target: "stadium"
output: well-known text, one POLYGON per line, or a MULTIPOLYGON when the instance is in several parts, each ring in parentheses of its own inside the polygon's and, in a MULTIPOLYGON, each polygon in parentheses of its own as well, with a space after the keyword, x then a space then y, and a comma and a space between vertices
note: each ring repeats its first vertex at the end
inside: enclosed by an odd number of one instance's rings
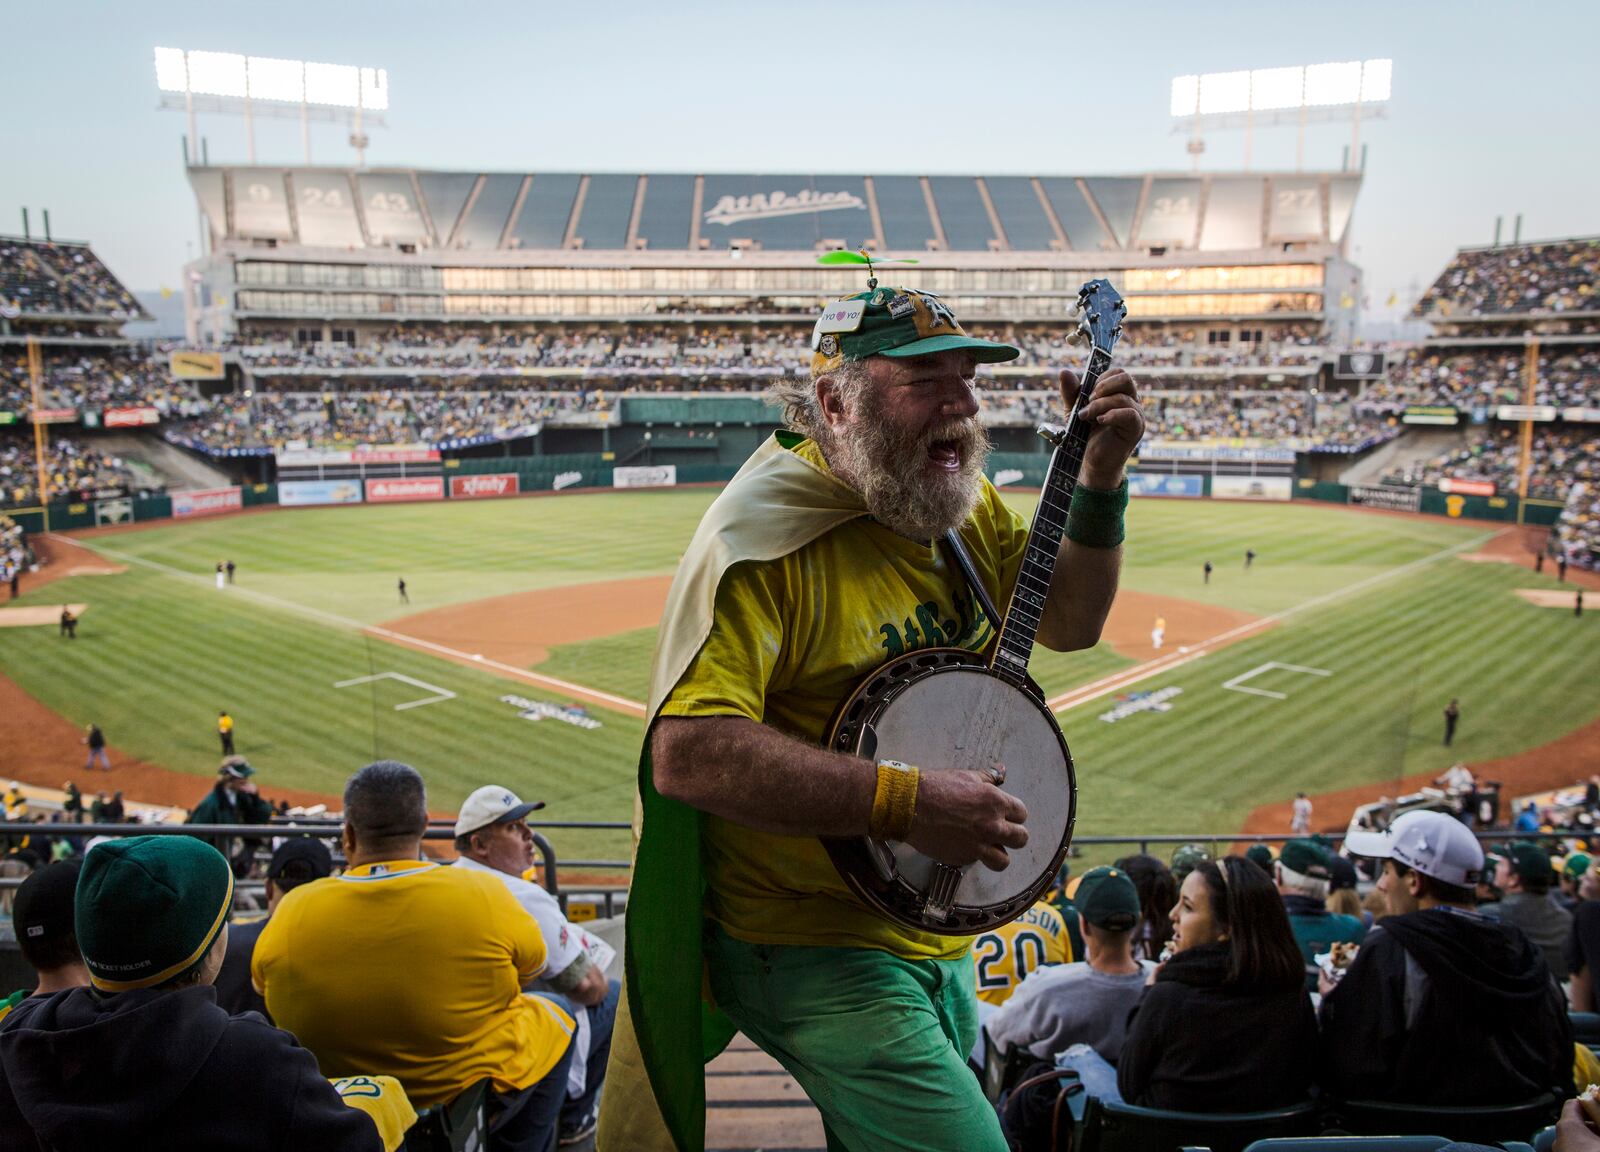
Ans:
MULTIPOLYGON (((1035 426, 1063 419, 1057 372, 1084 364, 1068 318, 1085 280, 1107 279, 1129 309, 1114 361, 1136 377, 1145 432, 1130 462, 1122 581, 1097 645, 1080 652, 1036 651, 1031 670, 1077 764, 1078 817, 1071 872, 1197 842, 1217 858, 1254 840, 1384 826, 1405 811, 1461 811, 1505 832, 1530 801, 1554 854, 1576 856, 1594 817, 1573 795, 1600 766, 1600 645, 1582 591, 1600 588, 1600 240, 1581 236, 1460 248, 1411 309, 1419 340, 1362 338, 1363 270, 1351 251, 1364 177, 1352 170, 985 174, 494 171, 189 163, 185 173, 205 242, 184 270, 185 339, 129 337, 147 311, 89 241, 0 236, 0 585, 0 776, 15 781, 6 832, 10 849, 77 855, 66 791, 117 795, 146 827, 180 823, 213 789, 220 749, 245 756, 281 824, 340 813, 345 782, 359 765, 396 758, 420 771, 443 856, 464 801, 491 783, 547 805, 534 826, 547 884, 573 921, 617 927, 628 901, 639 749, 651 720, 651 664, 670 591, 701 517, 784 420, 770 386, 810 372, 817 315, 867 285, 862 266, 817 263, 827 253, 866 253, 881 281, 948 299, 969 335, 1018 347, 1018 360, 978 367, 979 418, 993 447, 983 468, 1007 507, 1030 519, 1052 456, 1035 426), (82 767, 89 729, 104 733, 109 772, 82 767), (1477 784, 1440 784, 1460 764, 1477 784)), ((711 1067, 710 1147, 821 1148, 822 1123, 780 1068, 743 1040, 711 1067)), ((240 899, 256 911, 271 844, 237 864, 240 899)), ((931 646, 955 630, 934 609, 896 632, 931 646)))

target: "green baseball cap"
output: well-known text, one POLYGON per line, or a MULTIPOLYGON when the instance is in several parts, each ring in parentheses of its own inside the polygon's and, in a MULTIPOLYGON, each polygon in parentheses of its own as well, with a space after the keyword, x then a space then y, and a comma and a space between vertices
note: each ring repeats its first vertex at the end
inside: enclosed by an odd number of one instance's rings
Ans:
POLYGON ((1293 839, 1285 842, 1278 859, 1284 868, 1310 879, 1327 881, 1332 879, 1332 866, 1329 851, 1322 845, 1311 839, 1293 839))
POLYGON ((1270 847, 1263 843, 1257 843, 1250 846, 1246 851, 1244 855, 1258 866, 1270 876, 1272 872, 1274 858, 1270 847))
POLYGON ((1573 852, 1566 857, 1562 870, 1563 874, 1570 880, 1578 880, 1589 871, 1593 860, 1588 854, 1581 852, 1573 852))
POLYGON ((1200 863, 1211 859, 1209 852, 1201 844, 1187 844, 1179 846, 1174 852, 1171 861, 1171 870, 1175 879, 1180 883, 1200 863))
POLYGON ((970 351, 980 364, 1015 360, 1021 355, 1020 348, 967 335, 949 306, 936 295, 912 289, 882 286, 827 304, 815 324, 811 340, 813 376, 836 369, 845 363, 880 355, 898 358, 919 356, 957 349, 970 351))
POLYGON ((75 894, 75 931, 93 987, 108 993, 156 986, 178 977, 203 961, 226 924, 233 894, 233 873, 227 861, 212 845, 187 836, 146 836, 107 841, 89 849, 80 873, 75 894))
POLYGON ((1537 843, 1526 841, 1509 843, 1500 855, 1507 860, 1512 872, 1519 876, 1548 884, 1553 874, 1549 853, 1537 843))
POLYGON ((1137 926, 1141 913, 1138 891, 1132 880, 1125 871, 1112 866, 1101 866, 1088 871, 1080 880, 1073 901, 1084 920, 1096 927, 1111 931, 1125 931, 1137 926))

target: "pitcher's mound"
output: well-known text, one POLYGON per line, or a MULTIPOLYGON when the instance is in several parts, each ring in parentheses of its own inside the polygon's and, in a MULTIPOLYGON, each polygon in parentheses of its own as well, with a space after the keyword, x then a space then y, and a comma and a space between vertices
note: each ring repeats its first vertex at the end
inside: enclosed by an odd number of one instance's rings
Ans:
POLYGON ((1516 595, 1535 606, 1570 609, 1574 607, 1576 596, 1575 590, 1567 589, 1515 589, 1516 595))
MULTIPOLYGON (((59 624, 60 616, 60 605, 41 605, 37 606, 17 607, 0 609, 0 627, 54 626, 59 624)), ((89 606, 85 604, 70 604, 68 606, 75 617, 81 618, 89 606)))

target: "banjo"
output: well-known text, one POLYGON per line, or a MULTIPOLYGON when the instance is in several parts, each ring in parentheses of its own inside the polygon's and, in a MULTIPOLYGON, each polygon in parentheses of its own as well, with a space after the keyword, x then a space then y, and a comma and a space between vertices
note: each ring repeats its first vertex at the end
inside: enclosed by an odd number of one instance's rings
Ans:
MULTIPOLYGON (((946 935, 974 935, 1010 921, 1030 907, 1052 882, 1069 847, 1076 817, 1076 784, 1072 756, 1044 696, 1027 671, 1089 435, 1080 413, 1109 363, 1127 308, 1107 280, 1085 283, 1078 298, 1078 325, 1068 341, 1090 340, 1093 349, 1065 427, 1041 425, 1038 430, 1054 447, 1011 598, 988 657, 959 648, 923 649, 892 659, 865 678, 835 714, 826 747, 872 760, 895 759, 929 770, 986 769, 998 761, 1006 765, 1004 788, 1027 806, 1028 845, 1010 852, 1010 866, 998 873, 976 864, 959 869, 936 861, 900 841, 824 838, 829 857, 851 890, 875 911, 911 928, 946 935)), ((989 601, 957 540, 953 549, 981 604, 989 601)))

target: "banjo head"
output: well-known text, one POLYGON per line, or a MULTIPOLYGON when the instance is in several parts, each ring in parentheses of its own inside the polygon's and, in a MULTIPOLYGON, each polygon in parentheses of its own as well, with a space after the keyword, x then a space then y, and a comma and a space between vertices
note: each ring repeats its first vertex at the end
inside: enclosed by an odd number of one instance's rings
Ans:
POLYGON ((1027 805, 1028 845, 1010 852, 1009 867, 996 873, 978 863, 966 868, 954 892, 950 913, 942 920, 925 916, 926 893, 934 878, 935 862, 904 843, 863 840, 825 841, 834 861, 855 892, 879 911, 916 929, 954 935, 975 934, 1013 919, 1027 909, 1051 883, 1069 844, 1075 817, 1076 787, 1071 757, 1062 734, 1039 694, 1020 689, 990 673, 979 657, 961 649, 921 651, 884 667, 842 709, 829 747, 874 759, 896 759, 915 765, 923 772, 987 768, 997 760, 1006 766, 1004 789, 1027 805))

